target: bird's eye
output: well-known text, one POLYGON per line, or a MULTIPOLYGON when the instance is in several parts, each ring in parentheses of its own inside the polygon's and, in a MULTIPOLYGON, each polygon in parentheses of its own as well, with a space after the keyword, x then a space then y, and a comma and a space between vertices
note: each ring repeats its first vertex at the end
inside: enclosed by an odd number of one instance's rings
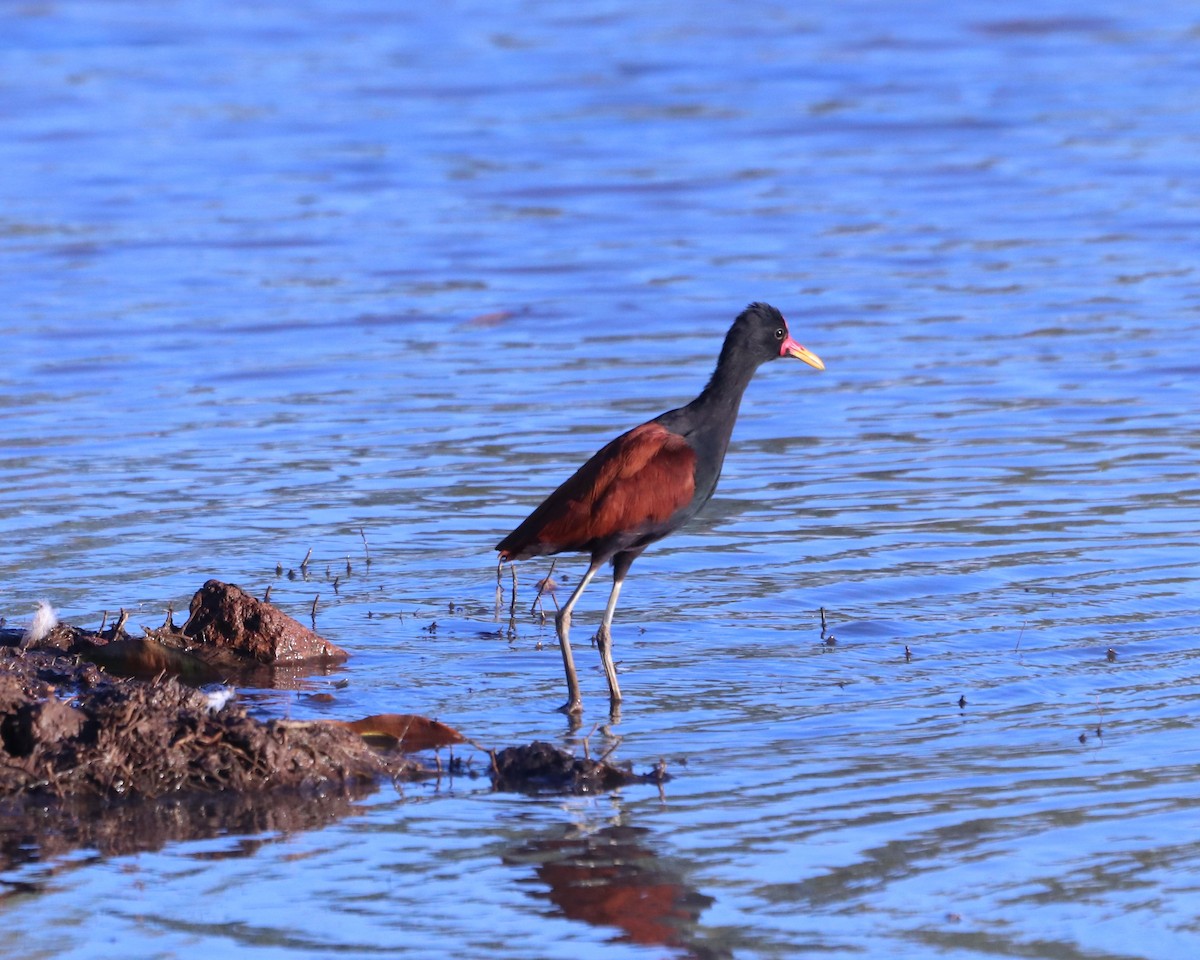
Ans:
POLYGON ((775 334, 775 339, 782 341, 785 336, 785 331, 782 327, 776 329, 775 334))

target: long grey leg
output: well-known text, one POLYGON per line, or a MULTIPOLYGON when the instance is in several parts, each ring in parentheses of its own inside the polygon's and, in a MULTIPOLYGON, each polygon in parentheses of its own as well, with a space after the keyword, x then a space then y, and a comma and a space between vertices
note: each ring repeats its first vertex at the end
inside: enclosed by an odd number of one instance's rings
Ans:
POLYGON ((622 699, 612 654, 611 626, 623 581, 633 561, 641 552, 617 554, 613 561, 613 584, 608 601, 596 639, 610 692, 610 703, 615 705, 622 699))
POLYGON ((569 714, 578 714, 582 712, 582 700, 569 640, 569 634, 572 610, 576 602, 601 565, 601 561, 593 560, 568 600, 556 616, 556 629, 562 653, 568 689, 568 700, 558 709, 569 714))
POLYGON ((623 581, 614 578, 613 584, 609 598, 596 639, 609 688, 611 703, 619 702, 622 698, 618 683, 615 665, 612 655, 611 625, 618 598, 623 581))

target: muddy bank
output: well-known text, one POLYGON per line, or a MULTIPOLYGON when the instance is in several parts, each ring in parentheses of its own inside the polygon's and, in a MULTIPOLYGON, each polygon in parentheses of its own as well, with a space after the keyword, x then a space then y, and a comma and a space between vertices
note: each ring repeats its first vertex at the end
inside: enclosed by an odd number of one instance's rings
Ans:
POLYGON ((418 775, 423 767, 401 752, 373 750, 355 731, 333 723, 265 722, 249 717, 227 687, 207 695, 195 685, 221 680, 271 687, 277 670, 309 671, 347 659, 346 653, 264 600, 258 600, 237 586, 210 579, 193 596, 185 624, 176 627, 170 610, 161 627, 142 627, 143 637, 130 636, 124 611, 109 625, 93 631, 58 622, 49 606, 41 605, 27 631, 0 631, 0 796, 155 798, 169 795, 284 791, 343 790, 391 777, 418 775))
POLYGON ((372 786, 381 779, 421 775, 423 766, 400 750, 375 750, 355 731, 337 723, 261 721, 249 716, 228 687, 207 694, 196 685, 216 681, 271 686, 279 670, 309 671, 347 659, 346 653, 264 600, 258 600, 237 586, 210 579, 193 595, 185 623, 176 627, 170 610, 161 627, 142 627, 143 637, 130 636, 124 611, 109 625, 92 631, 59 622, 48 605, 41 605, 27 631, 0 631, 0 797, 144 799, 186 795, 341 792, 372 786))
POLYGON ((345 662, 348 653, 292 618, 269 601, 257 599, 237 586, 211 578, 194 594, 183 625, 176 625, 171 609, 160 626, 133 624, 123 609, 110 625, 104 622, 95 630, 57 622, 51 611, 40 610, 28 631, 0 630, 0 643, 61 653, 94 662, 119 675, 151 678, 167 672, 194 684, 220 682, 265 687, 345 662), (127 628, 141 630, 141 636, 132 635, 127 628))
MULTIPOLYGON (((355 803, 385 782, 432 781, 455 777, 490 778, 493 789, 543 793, 595 793, 635 783, 660 784, 668 777, 660 767, 639 776, 630 769, 570 753, 543 741, 493 750, 433 719, 398 712, 357 719, 301 722, 250 717, 231 686, 200 686, 216 680, 266 688, 341 661, 348 655, 272 606, 228 584, 210 580, 194 595, 186 623, 176 627, 169 612, 161 627, 142 627, 143 637, 130 636, 125 615, 93 631, 57 622, 48 607, 38 612, 33 630, 0 629, 0 869, 10 869, 86 847, 108 856, 157 849, 167 843, 214 836, 317 828, 351 813, 355 803)), ((0 899, 37 891, 28 884, 0 881, 0 899)))
POLYGON ((342 789, 419 772, 421 767, 406 755, 374 750, 354 731, 332 723, 255 720, 236 701, 223 703, 167 674, 151 680, 114 677, 93 663, 80 663, 45 651, 0 648, 0 798, 33 793, 46 797, 86 796, 155 798, 178 793, 254 793, 270 790, 342 789))
POLYGON ((123 611, 113 624, 91 631, 58 622, 49 606, 41 607, 27 631, 0 630, 0 797, 86 797, 151 799, 186 794, 340 791, 379 781, 442 774, 441 756, 421 764, 411 754, 459 745, 483 754, 479 766, 469 768, 451 752, 449 763, 460 772, 488 772, 496 789, 582 793, 602 791, 637 782, 661 783, 667 776, 660 768, 641 775, 598 759, 580 758, 544 742, 495 750, 480 746, 449 726, 411 714, 388 714, 348 721, 262 721, 248 716, 228 687, 208 694, 195 685, 217 679, 267 686, 281 668, 312 670, 347 659, 347 653, 273 606, 230 584, 210 579, 193 596, 186 622, 177 628, 170 612, 160 628, 142 627, 143 637, 129 636, 123 611))
POLYGON ((382 779, 412 779, 449 773, 489 776, 495 789, 530 792, 593 793, 635 783, 661 783, 669 777, 660 766, 642 775, 600 759, 581 758, 543 741, 495 750, 477 746, 451 727, 413 715, 385 715, 354 721, 262 721, 249 716, 228 690, 207 693, 164 673, 150 680, 115 676, 96 665, 46 651, 0 645, 0 798, 22 797, 53 798, 83 797, 152 799, 183 794, 345 791, 373 785, 382 779), (461 744, 458 756, 422 762, 412 754, 461 744), (462 763, 463 749, 483 754, 477 766, 462 763))

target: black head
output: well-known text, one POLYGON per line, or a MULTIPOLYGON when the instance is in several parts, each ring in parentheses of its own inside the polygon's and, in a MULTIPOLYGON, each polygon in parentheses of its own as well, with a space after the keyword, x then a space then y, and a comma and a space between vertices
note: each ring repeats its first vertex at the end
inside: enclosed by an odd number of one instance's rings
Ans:
POLYGON ((739 314, 727 335, 721 354, 721 363, 750 364, 756 367, 770 360, 782 357, 794 357, 820 370, 824 370, 824 364, 817 356, 803 347, 791 337, 787 323, 780 311, 769 304, 754 302, 739 314))

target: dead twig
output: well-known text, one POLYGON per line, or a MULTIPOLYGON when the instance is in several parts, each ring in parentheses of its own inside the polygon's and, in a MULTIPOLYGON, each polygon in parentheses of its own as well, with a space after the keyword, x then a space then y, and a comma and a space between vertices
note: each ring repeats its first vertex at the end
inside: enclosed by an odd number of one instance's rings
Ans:
POLYGON ((591 760, 590 753, 589 738, 594 734, 601 724, 597 721, 593 726, 589 732, 581 738, 582 745, 585 759, 591 760))
POLYGON ((515 623, 516 614, 517 592, 517 582, 516 563, 511 563, 510 569, 512 584, 512 589, 509 613, 510 619, 510 623, 515 623))
MULTIPOLYGON (((559 606, 555 594, 557 586, 552 577, 558 559, 553 559, 547 575, 537 582, 537 593, 531 606, 531 615, 535 613, 541 602, 543 594, 548 594, 553 601, 557 612, 559 606)), ((544 605, 542 612, 543 621, 545 618, 544 605)))
POLYGON ((623 736, 617 734, 612 744, 599 758, 599 762, 604 763, 623 741, 623 736))
POLYGON ((504 563, 503 559, 498 561, 496 572, 495 609, 494 615, 497 622, 499 621, 501 613, 503 596, 502 577, 502 572, 504 563))

